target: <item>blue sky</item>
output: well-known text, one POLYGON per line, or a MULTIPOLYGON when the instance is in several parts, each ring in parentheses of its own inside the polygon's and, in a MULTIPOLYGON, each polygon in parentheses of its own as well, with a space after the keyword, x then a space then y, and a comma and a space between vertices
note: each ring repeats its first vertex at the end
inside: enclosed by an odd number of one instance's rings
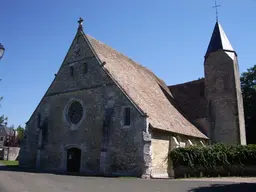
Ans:
MULTIPOLYGON (((6 51, 4 57, 0 62, 1 94, 5 98, 1 103, 0 114, 5 114, 9 119, 9 125, 24 125, 38 104, 53 79, 61 64, 73 39, 77 29, 77 21, 79 17, 84 17, 84 31, 88 34, 118 50, 153 71, 169 85, 181 83, 203 77, 203 60, 215 23, 215 10, 211 8, 214 4, 213 0, 134 0, 74 0, 70 1, 64 0, 45 0, 41 1, 27 0, 20 1, 14 0, 1 0, 0 7, 0 42, 5 45, 6 51)), ((222 6, 219 10, 219 19, 232 45, 237 52, 239 57, 240 73, 256 63, 255 47, 256 43, 256 27, 255 23, 256 13, 256 1, 248 0, 241 1, 237 0, 217 0, 222 6)))

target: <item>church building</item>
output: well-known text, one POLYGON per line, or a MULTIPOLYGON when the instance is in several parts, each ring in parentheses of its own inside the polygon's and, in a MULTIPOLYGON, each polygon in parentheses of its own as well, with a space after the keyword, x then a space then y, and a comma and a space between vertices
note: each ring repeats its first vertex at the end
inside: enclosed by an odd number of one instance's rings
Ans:
POLYGON ((58 72, 42 99, 26 124, 25 138, 22 144, 19 158, 21 166, 33 167, 44 170, 67 172, 77 172, 90 175, 121 176, 125 175, 152 178, 172 176, 172 166, 168 159, 168 154, 173 148, 197 145, 203 146, 220 142, 232 145, 246 144, 243 105, 238 67, 237 56, 219 22, 216 23, 205 57, 204 65, 205 73, 205 78, 181 84, 169 86, 148 69, 137 63, 128 57, 105 44, 84 33, 82 21, 80 18, 76 35, 58 72))

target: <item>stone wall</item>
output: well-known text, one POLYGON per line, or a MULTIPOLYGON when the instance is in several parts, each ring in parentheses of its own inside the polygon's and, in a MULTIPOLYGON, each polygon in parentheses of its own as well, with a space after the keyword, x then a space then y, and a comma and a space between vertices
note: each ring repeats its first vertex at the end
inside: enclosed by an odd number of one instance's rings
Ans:
POLYGON ((210 138, 213 143, 218 142, 223 142, 227 144, 241 144, 240 134, 244 128, 242 117, 241 105, 242 107, 241 99, 237 99, 237 91, 241 90, 238 89, 240 80, 238 75, 234 71, 237 66, 235 62, 236 57, 235 57, 234 53, 227 53, 223 51, 218 51, 220 52, 213 53, 206 59, 205 64, 205 75, 206 97, 208 102, 208 106, 209 122, 211 126, 210 138))
POLYGON ((237 58, 235 58, 234 65, 235 65, 234 70, 236 87, 237 102, 238 114, 238 120, 237 122, 240 129, 240 141, 242 145, 246 145, 247 142, 246 139, 245 123, 244 112, 243 98, 241 88, 240 75, 238 63, 237 58))
MULTIPOLYGON (((64 152, 69 145, 76 145, 81 147, 82 151, 82 159, 81 170, 87 172, 99 172, 100 166, 100 154, 102 137, 104 114, 104 104, 110 94, 115 104, 109 128, 109 139, 108 154, 109 156, 107 165, 110 172, 126 172, 127 170, 132 171, 137 174, 141 173, 141 169, 143 162, 143 148, 142 133, 146 126, 145 122, 145 118, 141 116, 138 112, 121 93, 116 86, 102 86, 92 90, 67 93, 56 96, 51 96, 47 98, 47 105, 49 106, 48 121, 48 134, 47 143, 44 144, 41 157, 41 168, 58 168, 65 170, 66 166, 64 162, 66 157, 64 152), (66 106, 73 99, 81 102, 86 114, 79 125, 73 128, 66 117, 66 106), (131 109, 131 126, 127 127, 122 126, 122 110, 123 106, 129 106, 131 109)), ((36 129, 36 126, 32 127, 34 123, 31 122, 31 126, 27 129, 36 129)))
POLYGON ((198 138, 189 137, 187 136, 174 134, 169 132, 165 132, 158 130, 153 130, 152 133, 151 149, 152 151, 152 166, 151 177, 154 178, 161 178, 174 177, 174 174, 172 165, 171 161, 168 157, 169 152, 174 149, 180 147, 188 147, 192 145, 202 145, 202 144, 206 145, 208 141, 198 138))
POLYGON ((146 118, 142 116, 130 101, 116 85, 102 68, 99 63, 90 50, 85 40, 78 35, 76 35, 76 39, 79 37, 79 41, 81 45, 81 56, 74 61, 73 56, 70 52, 76 48, 75 40, 54 81, 27 124, 26 129, 27 137, 24 143, 21 154, 21 165, 36 166, 41 169, 66 171, 66 167, 67 149, 73 147, 81 149, 81 161, 80 172, 92 174, 118 174, 141 175, 144 170, 143 146, 144 148, 143 133, 147 127, 146 118), (83 116, 79 123, 75 124, 71 124, 68 118, 67 113, 69 106, 73 101, 77 101, 83 106, 83 116), (107 131, 108 145, 106 146, 107 152, 102 155, 102 145, 104 132, 103 125, 108 109, 112 111, 109 120, 107 131), (123 126, 123 115, 124 107, 129 107, 131 111, 131 126, 123 126), (47 125, 47 136, 42 134, 40 128, 45 122, 47 125), (73 77, 70 73, 71 65, 73 68, 73 77))
POLYGON ((4 160, 14 161, 18 160, 20 148, 18 147, 5 147, 3 148, 4 152, 4 160))
POLYGON ((153 134, 151 148, 152 146, 152 170, 151 175, 153 178, 156 177, 168 177, 168 155, 170 148, 170 136, 159 133, 155 131, 153 134))
POLYGON ((1 137, 2 137, 2 140, 0 140, 0 147, 3 147, 4 145, 4 144, 6 137, 5 136, 0 136, 1 137))

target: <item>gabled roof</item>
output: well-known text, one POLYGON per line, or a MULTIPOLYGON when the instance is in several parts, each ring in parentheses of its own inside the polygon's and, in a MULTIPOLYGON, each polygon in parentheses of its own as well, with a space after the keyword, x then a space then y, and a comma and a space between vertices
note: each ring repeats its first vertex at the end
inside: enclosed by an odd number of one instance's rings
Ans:
POLYGON ((235 52, 233 48, 224 31, 220 23, 218 22, 216 22, 212 35, 210 42, 208 46, 208 48, 205 56, 207 57, 210 53, 215 52, 219 50, 223 50, 233 52, 235 52))
POLYGON ((197 137, 207 139, 207 137, 202 133, 181 114, 174 106, 167 97, 173 98, 173 97, 166 84, 154 74, 151 71, 135 62, 126 56, 118 52, 112 48, 108 46, 88 35, 84 35, 92 47, 97 56, 101 62, 106 62, 104 67, 122 88, 125 92, 132 100, 142 111, 148 115, 149 122, 154 128, 172 132, 189 136, 197 137))
POLYGON ((207 102, 204 95, 205 87, 204 78, 203 78, 201 79, 200 79, 184 83, 170 86, 168 86, 175 100, 189 118, 189 119, 194 120, 206 117, 207 107, 207 102))
POLYGON ((10 135, 14 133, 15 130, 11 128, 9 128, 4 125, 0 125, 0 129, 2 129, 6 135, 10 135))
POLYGON ((5 130, 8 136, 9 135, 10 135, 14 133, 14 129, 6 127, 5 126, 5 130))

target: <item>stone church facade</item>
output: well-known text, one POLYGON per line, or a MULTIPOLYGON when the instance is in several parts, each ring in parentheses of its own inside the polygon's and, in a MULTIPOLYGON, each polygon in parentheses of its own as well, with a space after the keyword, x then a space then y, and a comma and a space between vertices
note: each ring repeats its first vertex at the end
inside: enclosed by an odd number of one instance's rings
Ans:
POLYGON ((22 144, 20 154, 20 165, 46 170, 69 172, 78 172, 91 175, 127 175, 143 177, 172 177, 171 164, 167 158, 169 151, 175 148, 196 145, 205 145, 210 143, 221 142, 229 144, 246 144, 244 127, 243 108, 236 55, 235 51, 227 50, 223 43, 216 44, 216 41, 223 41, 223 32, 218 22, 216 24, 212 39, 205 58, 205 79, 178 85, 168 86, 148 69, 140 65, 129 58, 90 36, 84 33, 81 18, 78 29, 74 39, 62 64, 52 83, 48 89, 26 125, 26 136, 22 144), (233 54, 231 58, 228 54, 233 54))

